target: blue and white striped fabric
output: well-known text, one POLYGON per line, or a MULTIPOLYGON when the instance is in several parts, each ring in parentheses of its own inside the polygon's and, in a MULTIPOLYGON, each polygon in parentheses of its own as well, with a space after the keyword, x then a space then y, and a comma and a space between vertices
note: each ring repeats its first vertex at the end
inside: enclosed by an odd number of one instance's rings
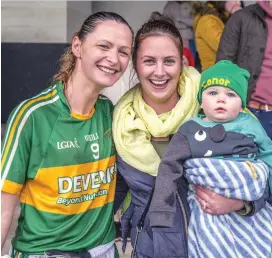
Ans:
MULTIPOLYGON (((241 216, 235 212, 224 215, 212 215, 204 213, 196 200, 194 196, 194 191, 190 185, 188 199, 191 210, 191 216, 189 226, 189 237, 188 242, 190 258, 249 258, 265 258, 272 257, 272 206, 267 203, 263 209, 253 216, 241 216)), ((201 158, 197 159, 190 159, 185 162, 186 176, 190 184, 204 185, 217 193, 227 197, 250 201, 256 200, 262 197, 266 186, 269 170, 268 166, 264 163, 260 161, 250 164, 246 162, 222 159, 208 158, 201 158)))

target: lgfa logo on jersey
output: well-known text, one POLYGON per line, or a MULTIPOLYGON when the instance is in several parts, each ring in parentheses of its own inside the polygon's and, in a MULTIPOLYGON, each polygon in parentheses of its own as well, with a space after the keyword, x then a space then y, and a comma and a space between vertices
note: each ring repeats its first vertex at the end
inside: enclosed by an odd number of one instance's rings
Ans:
POLYGON ((74 148, 80 148, 80 147, 77 142, 77 140, 78 139, 74 138, 74 141, 65 141, 57 142, 57 149, 61 149, 74 148))

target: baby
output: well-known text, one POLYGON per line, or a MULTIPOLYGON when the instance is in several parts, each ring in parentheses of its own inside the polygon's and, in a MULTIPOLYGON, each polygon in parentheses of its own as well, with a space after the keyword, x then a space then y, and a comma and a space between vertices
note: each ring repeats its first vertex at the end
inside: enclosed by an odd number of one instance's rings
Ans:
POLYGON ((171 226, 173 217, 179 178, 184 175, 190 184, 189 188, 188 199, 191 211, 191 215, 189 224, 188 245, 189 257, 197 258, 202 257, 252 258, 261 257, 271 257, 272 251, 272 206, 267 202, 259 212, 251 216, 241 216, 235 212, 223 215, 210 215, 207 203, 202 204, 202 208, 195 197, 195 192, 191 185, 202 185, 223 196, 251 202, 262 197, 269 181, 271 186, 272 152, 272 142, 256 118, 251 114, 245 112, 249 74, 247 70, 243 69, 229 61, 222 60, 202 73, 198 95, 198 100, 205 114, 192 118, 182 125, 172 139, 160 165, 152 201, 149 209, 151 225, 167 227, 171 226))

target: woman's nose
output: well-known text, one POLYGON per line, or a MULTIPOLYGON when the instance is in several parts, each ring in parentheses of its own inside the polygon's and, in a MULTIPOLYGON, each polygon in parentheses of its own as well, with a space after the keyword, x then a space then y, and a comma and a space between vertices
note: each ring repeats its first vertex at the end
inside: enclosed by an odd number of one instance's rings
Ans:
POLYGON ((118 63, 119 59, 118 58, 118 52, 115 50, 110 50, 112 51, 108 51, 107 54, 107 60, 113 64, 114 64, 118 63))
POLYGON ((158 77, 162 77, 166 74, 164 66, 162 63, 157 63, 159 64, 156 64, 154 72, 154 75, 158 77))

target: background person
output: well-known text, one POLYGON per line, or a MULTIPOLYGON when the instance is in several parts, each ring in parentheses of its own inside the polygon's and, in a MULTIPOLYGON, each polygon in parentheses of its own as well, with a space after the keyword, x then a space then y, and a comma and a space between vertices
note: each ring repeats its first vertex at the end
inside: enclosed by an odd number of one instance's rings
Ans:
POLYGON ((258 1, 257 3, 244 8, 231 16, 224 29, 217 54, 217 61, 224 60, 222 59, 229 60, 248 70, 251 76, 249 82, 247 99, 248 101, 247 106, 250 111, 254 113, 261 123, 269 137, 272 139, 272 56, 272 1, 258 1))
POLYGON ((193 57, 195 61, 196 55, 196 48, 194 38, 193 25, 194 21, 194 17, 192 13, 192 9, 193 3, 189 1, 168 1, 165 6, 162 14, 170 18, 175 24, 175 25, 178 29, 183 40, 183 46, 189 49, 191 52, 193 56, 193 57))
POLYGON ((226 23, 230 15, 230 11, 233 12, 237 10, 236 4, 232 5, 225 1, 208 1, 202 5, 201 1, 194 4, 194 11, 195 15, 194 24, 195 40, 203 72, 215 63, 216 59, 216 55, 218 48, 221 36, 224 29, 226 23), (236 8, 231 8, 234 6, 236 8))

